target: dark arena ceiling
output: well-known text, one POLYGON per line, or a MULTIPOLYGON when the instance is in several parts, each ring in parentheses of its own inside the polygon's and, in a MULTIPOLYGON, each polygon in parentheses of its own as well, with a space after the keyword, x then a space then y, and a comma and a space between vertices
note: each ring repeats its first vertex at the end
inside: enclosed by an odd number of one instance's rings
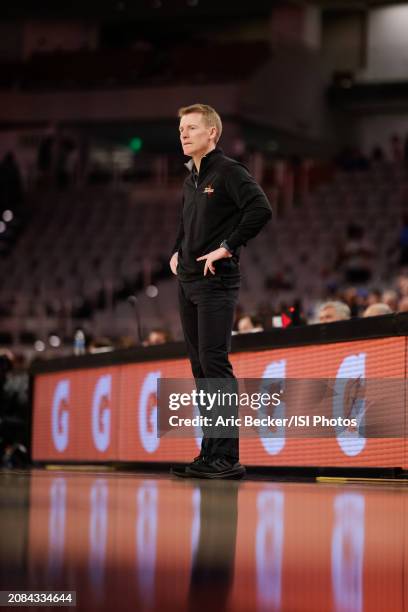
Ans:
POLYGON ((174 17, 192 16, 193 12, 196 17, 203 17, 259 15, 268 15, 272 6, 279 3, 273 0, 155 0, 14 0, 10 2, 2 2, 0 6, 0 18, 12 19, 31 18, 86 18, 100 20, 159 20, 174 17))
POLYGON ((367 0, 316 0, 309 2, 304 0, 156 0, 14 0, 0 2, 0 20, 27 19, 76 19, 89 19, 101 21, 159 21, 171 18, 192 18, 203 19, 228 18, 251 16, 267 16, 273 6, 293 4, 298 5, 312 3, 328 9, 362 9, 372 6, 399 4, 395 1, 367 0))

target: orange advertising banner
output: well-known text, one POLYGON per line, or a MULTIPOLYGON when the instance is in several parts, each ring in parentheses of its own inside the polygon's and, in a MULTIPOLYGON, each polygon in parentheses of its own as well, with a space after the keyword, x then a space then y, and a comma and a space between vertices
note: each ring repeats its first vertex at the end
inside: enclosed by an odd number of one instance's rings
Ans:
MULTIPOLYGON (((185 379, 192 377, 188 359, 165 359, 161 360, 37 374, 34 383, 32 455, 34 461, 73 462, 89 461, 96 462, 184 462, 197 455, 200 447, 200 431, 196 437, 182 438, 169 434, 162 437, 157 436, 157 381, 162 378, 185 379)), ((393 380, 406 380, 406 336, 336 343, 234 353, 230 356, 237 378, 265 378, 281 380, 298 379, 307 382, 315 378, 337 379, 393 380)), ((400 435, 392 437, 358 437, 352 440, 334 436, 330 438, 288 438, 283 431, 274 437, 256 437, 241 439, 240 446, 241 461, 247 465, 280 466, 408 467, 406 440, 406 400, 404 388, 397 402, 384 403, 384 412, 389 423, 393 421, 403 424, 400 435)))

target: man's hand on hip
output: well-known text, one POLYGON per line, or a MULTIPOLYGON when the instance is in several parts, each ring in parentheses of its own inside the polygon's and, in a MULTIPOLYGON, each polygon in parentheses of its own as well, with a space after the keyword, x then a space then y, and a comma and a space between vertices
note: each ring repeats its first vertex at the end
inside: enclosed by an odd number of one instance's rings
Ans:
POLYGON ((205 260, 204 275, 206 275, 208 270, 214 275, 215 273, 215 269, 213 263, 218 260, 225 258, 231 258, 232 254, 226 249, 221 247, 207 254, 197 258, 197 261, 205 260))
POLYGON ((178 252, 175 252, 172 256, 169 263, 171 270, 174 275, 177 275, 178 256, 178 252))

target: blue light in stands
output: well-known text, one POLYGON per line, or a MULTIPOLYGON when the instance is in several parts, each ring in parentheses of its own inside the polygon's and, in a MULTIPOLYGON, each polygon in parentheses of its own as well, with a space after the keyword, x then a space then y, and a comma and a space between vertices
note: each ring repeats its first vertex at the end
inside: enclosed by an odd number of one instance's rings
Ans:
POLYGON ((45 344, 43 341, 39 340, 37 340, 34 344, 34 349, 39 352, 41 352, 45 350, 45 344))
POLYGON ((3 213, 2 218, 3 216, 3 221, 7 222, 11 222, 13 220, 14 216, 12 211, 10 210, 5 210, 3 213))

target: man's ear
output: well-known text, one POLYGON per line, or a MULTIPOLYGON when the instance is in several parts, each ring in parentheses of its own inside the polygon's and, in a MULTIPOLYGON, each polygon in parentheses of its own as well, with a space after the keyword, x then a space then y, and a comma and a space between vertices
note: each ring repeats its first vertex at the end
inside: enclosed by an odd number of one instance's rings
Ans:
POLYGON ((217 128, 215 126, 211 126, 210 129, 210 135, 214 140, 215 141, 217 137, 217 128))

